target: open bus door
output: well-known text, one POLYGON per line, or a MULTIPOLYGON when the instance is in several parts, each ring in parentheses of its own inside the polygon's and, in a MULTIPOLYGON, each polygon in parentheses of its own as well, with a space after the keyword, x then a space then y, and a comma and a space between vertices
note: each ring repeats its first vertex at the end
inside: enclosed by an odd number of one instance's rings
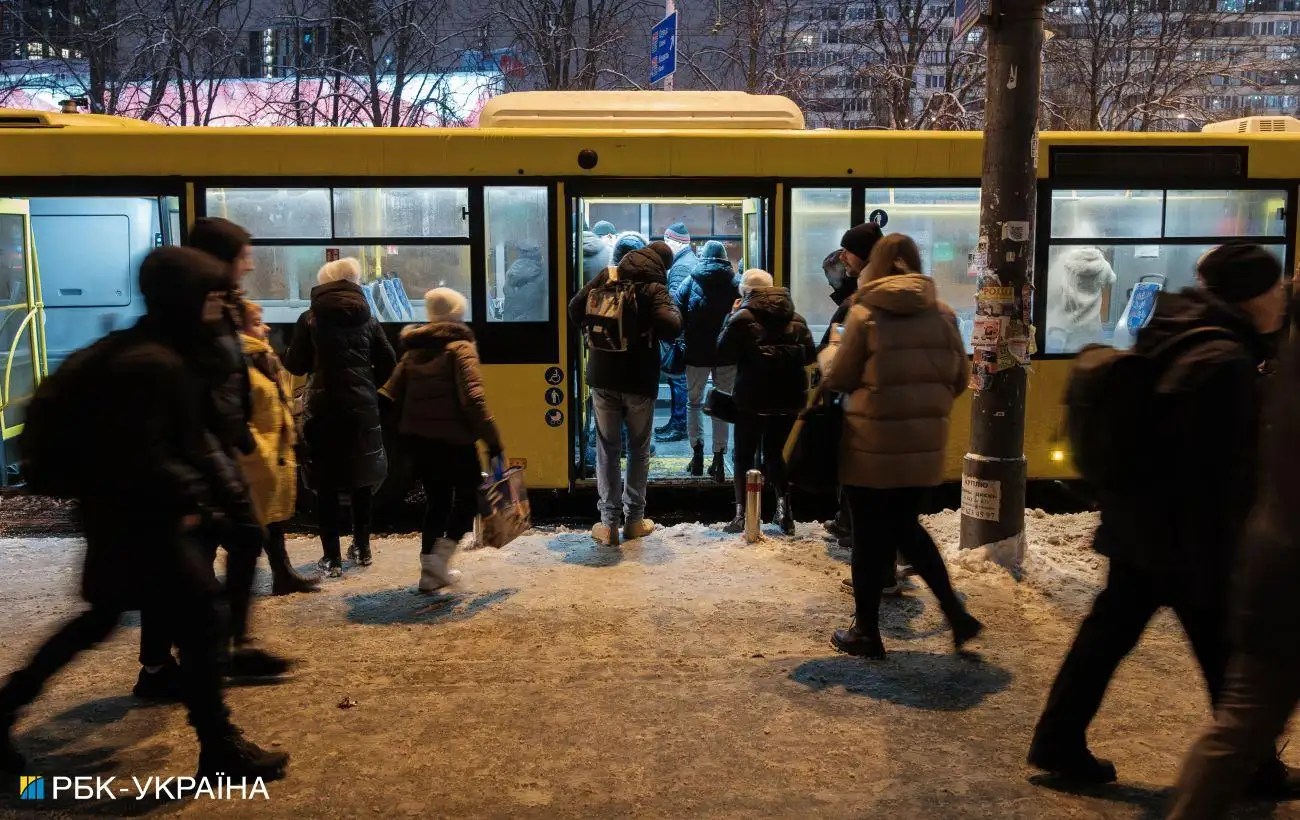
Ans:
POLYGON ((18 475, 17 454, 14 440, 22 433, 26 407, 47 370, 43 354, 43 306, 36 264, 29 206, 26 200, 0 199, 0 463, 0 486, 9 486, 18 475))

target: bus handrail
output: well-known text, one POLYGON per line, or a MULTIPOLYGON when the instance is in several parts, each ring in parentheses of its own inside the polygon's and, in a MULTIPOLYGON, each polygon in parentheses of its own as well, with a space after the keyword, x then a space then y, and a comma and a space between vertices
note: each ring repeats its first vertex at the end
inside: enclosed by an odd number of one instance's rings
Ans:
POLYGON ((41 310, 39 306, 30 309, 18 327, 13 340, 8 351, 8 357, 5 364, 4 377, 0 392, 0 413, 9 408, 10 399, 10 389, 12 369, 18 345, 23 338, 23 334, 27 327, 36 317, 41 310))

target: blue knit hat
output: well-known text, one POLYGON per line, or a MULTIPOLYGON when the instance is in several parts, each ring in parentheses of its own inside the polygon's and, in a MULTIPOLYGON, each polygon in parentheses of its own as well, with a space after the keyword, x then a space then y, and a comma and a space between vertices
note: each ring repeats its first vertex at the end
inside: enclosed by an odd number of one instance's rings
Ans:
POLYGON ((721 242, 714 240, 709 240, 703 247, 699 255, 700 260, 711 260, 730 261, 726 248, 721 242))
POLYGON ((617 233, 615 226, 608 221, 602 220, 597 222, 591 230, 596 236, 601 237, 617 233))
POLYGON ((623 256, 632 251, 646 247, 645 241, 638 235, 634 233, 625 233, 619 237, 612 249, 610 264, 617 266, 623 256))
POLYGON ((671 225, 665 229, 664 239, 674 241, 680 243, 690 243, 690 235, 686 227, 683 223, 679 222, 671 225))

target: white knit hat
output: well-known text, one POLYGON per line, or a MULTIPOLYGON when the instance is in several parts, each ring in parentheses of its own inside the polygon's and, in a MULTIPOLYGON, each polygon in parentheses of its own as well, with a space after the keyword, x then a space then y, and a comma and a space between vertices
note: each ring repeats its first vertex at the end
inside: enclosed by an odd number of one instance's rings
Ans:
POLYGON ((463 322, 467 307, 466 297, 452 288, 440 287, 425 292, 425 301, 428 322, 463 322))
POLYGON ((760 269, 748 269, 744 274, 739 289, 742 296, 748 295, 748 293, 754 289, 764 287, 771 287, 775 284, 772 275, 769 273, 760 269))
POLYGON ((360 284, 361 276, 361 269, 359 261, 352 257, 345 257, 325 264, 318 271, 318 284, 324 285, 337 281, 349 281, 355 284, 360 284))

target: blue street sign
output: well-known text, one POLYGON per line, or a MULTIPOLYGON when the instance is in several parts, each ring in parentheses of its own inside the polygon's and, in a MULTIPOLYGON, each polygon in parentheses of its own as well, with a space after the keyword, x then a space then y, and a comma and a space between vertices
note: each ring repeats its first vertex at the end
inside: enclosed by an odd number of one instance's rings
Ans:
POLYGON ((653 84, 663 81, 674 74, 676 61, 677 13, 674 12, 652 27, 649 81, 653 84))
POLYGON ((983 0, 954 0, 954 15, 953 38, 954 42, 963 38, 977 25, 983 10, 983 0))

